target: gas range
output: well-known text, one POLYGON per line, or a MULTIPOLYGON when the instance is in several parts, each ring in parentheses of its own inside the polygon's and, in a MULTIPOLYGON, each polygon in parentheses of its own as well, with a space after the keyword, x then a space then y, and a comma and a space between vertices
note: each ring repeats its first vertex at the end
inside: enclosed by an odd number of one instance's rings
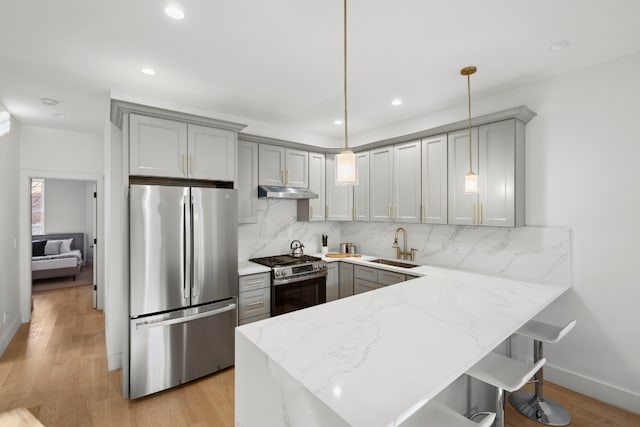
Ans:
POLYGON ((290 283, 297 281, 305 280, 314 277, 327 276, 327 264, 321 258, 305 255, 300 256, 284 255, 249 259, 251 261, 266 266, 271 267, 272 271, 273 284, 276 285, 290 283))

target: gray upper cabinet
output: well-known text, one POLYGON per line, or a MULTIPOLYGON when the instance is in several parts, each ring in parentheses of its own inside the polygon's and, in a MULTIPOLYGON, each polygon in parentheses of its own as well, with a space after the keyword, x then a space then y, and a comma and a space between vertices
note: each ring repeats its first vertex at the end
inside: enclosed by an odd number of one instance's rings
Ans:
POLYGON ((326 221, 353 221, 353 186, 349 185, 337 185, 335 181, 335 155, 326 155, 326 221))
POLYGON ((388 222, 393 220, 393 157, 394 151, 393 146, 387 146, 370 151, 370 220, 376 222, 388 222))
POLYGON ((265 144, 259 144, 259 185, 287 186, 301 188, 308 188, 309 184, 309 160, 307 151, 292 149, 265 144))
POLYGON ((130 114, 129 138, 130 150, 130 159, 129 171, 130 175, 172 177, 187 178, 187 123, 133 114, 130 114))
POLYGON ((190 124, 182 122, 134 114, 130 114, 129 163, 129 175, 200 179, 209 180, 234 181, 236 172, 236 133, 232 131, 190 124))
POLYGON ((238 177, 237 181, 238 199, 238 223, 257 223, 257 211, 258 197, 257 193, 258 183, 258 144, 252 142, 238 141, 238 177))
POLYGON ((236 165, 237 161, 236 142, 236 133, 226 130, 197 125, 188 124, 188 167, 189 165, 188 177, 196 179, 230 181, 235 181, 236 165))
POLYGON ((370 190, 369 151, 355 153, 356 159, 356 168, 358 176, 358 185, 354 187, 354 214, 353 216, 355 221, 369 221, 370 217, 369 194, 370 190))
POLYGON ((319 195, 317 199, 308 199, 309 217, 309 221, 325 221, 325 196, 326 174, 325 155, 320 153, 309 153, 309 190, 319 195))
POLYGON ((393 159, 394 163, 393 184, 393 205, 392 209, 393 217, 393 221, 404 223, 418 223, 422 220, 420 216, 421 210, 421 140, 416 140, 394 146, 394 150, 393 159))
POLYGON ((423 139, 421 149, 422 166, 421 170, 422 178, 422 191, 421 222, 432 224, 447 224, 447 195, 448 191, 447 174, 447 134, 423 139))
POLYGON ((456 224, 513 227, 525 225, 524 210, 525 191, 524 184, 524 123, 516 119, 512 119, 472 128, 473 169, 479 178, 479 190, 477 194, 464 194, 464 176, 468 173, 469 167, 468 130, 449 133, 448 138, 448 175, 449 179, 448 212, 449 224, 456 224))

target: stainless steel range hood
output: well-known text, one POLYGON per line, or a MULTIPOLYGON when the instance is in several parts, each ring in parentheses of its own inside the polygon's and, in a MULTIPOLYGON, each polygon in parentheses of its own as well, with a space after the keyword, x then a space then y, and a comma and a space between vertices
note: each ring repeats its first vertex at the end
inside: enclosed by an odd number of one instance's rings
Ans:
POLYGON ((278 186, 272 186, 260 185, 258 188, 258 197, 261 198, 297 199, 315 199, 319 197, 318 194, 312 192, 304 188, 298 188, 278 186))

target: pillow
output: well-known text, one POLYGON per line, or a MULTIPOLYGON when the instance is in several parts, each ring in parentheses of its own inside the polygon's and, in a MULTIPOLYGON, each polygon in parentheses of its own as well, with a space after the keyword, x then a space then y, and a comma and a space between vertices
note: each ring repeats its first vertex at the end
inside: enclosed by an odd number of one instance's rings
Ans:
POLYGON ((44 252, 45 246, 47 242, 46 240, 41 240, 43 241, 32 241, 32 256, 44 256, 44 252))
POLYGON ((60 247, 62 242, 59 240, 47 240, 44 249, 44 255, 56 255, 60 253, 60 247))
POLYGON ((61 240, 60 251, 61 255, 63 253, 67 253, 71 252, 71 245, 73 241, 73 238, 69 238, 71 239, 67 239, 61 240))

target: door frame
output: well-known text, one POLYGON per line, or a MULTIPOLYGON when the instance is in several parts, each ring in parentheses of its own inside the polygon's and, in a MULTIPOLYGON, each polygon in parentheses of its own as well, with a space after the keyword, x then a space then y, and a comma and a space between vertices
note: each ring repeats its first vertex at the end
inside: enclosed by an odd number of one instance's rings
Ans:
MULTIPOLYGON (((96 211, 97 223, 96 235, 99 243, 104 241, 105 226, 104 221, 105 215, 104 197, 100 197, 104 192, 104 175, 100 173, 87 173, 64 172, 41 170, 25 170, 20 170, 19 185, 19 277, 21 322, 25 323, 31 321, 31 300, 32 290, 31 267, 31 223, 30 219, 31 207, 31 179, 34 178, 91 181, 95 181, 98 195, 96 211)), ((100 250, 96 261, 98 265, 97 290, 97 308, 102 310, 104 306, 104 250, 100 250)))

